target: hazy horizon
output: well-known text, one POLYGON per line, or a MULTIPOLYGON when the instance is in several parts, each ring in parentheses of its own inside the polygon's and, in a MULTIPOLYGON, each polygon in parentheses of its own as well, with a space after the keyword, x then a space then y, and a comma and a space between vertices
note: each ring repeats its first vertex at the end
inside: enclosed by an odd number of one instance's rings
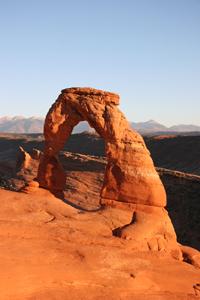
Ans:
POLYGON ((112 0, 99 2, 93 0, 79 1, 40 1, 28 2, 24 0, 14 1, 10 0, 1 4, 0 19, 1 45, 0 68, 0 94, 1 116, 10 115, 45 116, 50 107, 57 97, 61 89, 73 86, 89 86, 118 93, 121 97, 121 103, 120 107, 129 120, 135 122, 142 122, 152 119, 168 127, 177 124, 189 124, 200 125, 199 113, 200 109, 200 17, 200 2, 196 0, 176 0, 162 1, 158 0, 124 1, 112 0))
MULTIPOLYGON (((192 123, 175 123, 171 125, 167 125, 163 123, 158 121, 159 120, 147 119, 149 120, 145 120, 137 121, 137 122, 133 120, 129 120, 129 122, 136 123, 142 123, 155 122, 161 125, 163 125, 168 128, 178 125, 184 125, 191 126, 189 125, 199 126, 198 124, 192 123)), ((25 118, 29 119, 32 118, 41 119, 45 119, 45 115, 43 116, 32 115, 28 116, 24 115, 0 115, 0 119, 5 118, 25 118)), ((83 122, 88 122, 86 121, 83 121, 79 122, 79 124, 83 122)))

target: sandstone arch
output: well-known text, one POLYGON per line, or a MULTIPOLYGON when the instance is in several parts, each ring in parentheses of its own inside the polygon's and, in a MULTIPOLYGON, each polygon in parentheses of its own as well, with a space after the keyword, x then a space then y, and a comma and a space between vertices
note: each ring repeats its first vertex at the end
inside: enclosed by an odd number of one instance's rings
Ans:
POLYGON ((132 205, 144 205, 162 207, 166 206, 166 196, 164 188, 156 171, 149 153, 142 138, 138 133, 131 129, 128 121, 118 108, 119 102, 119 96, 116 94, 90 88, 69 88, 63 90, 56 101, 52 106, 47 115, 44 128, 45 144, 44 155, 39 167, 38 178, 40 186, 55 191, 63 191, 65 183, 65 176, 57 157, 58 152, 63 148, 64 144, 75 126, 81 121, 86 121, 104 138, 106 146, 107 165, 103 187, 101 193, 101 203, 107 204, 116 201, 128 203, 132 205))
POLYGON ((116 94, 89 88, 69 88, 62 91, 55 103, 51 107, 47 115, 44 127, 45 145, 44 154, 40 162, 38 173, 38 180, 40 186, 50 190, 55 193, 60 195, 64 189, 65 185, 65 174, 59 162, 57 155, 74 128, 79 122, 85 120, 104 138, 106 147, 107 164, 104 181, 100 197, 101 204, 110 205, 132 210, 134 214, 133 222, 116 230, 115 234, 125 239, 134 239, 134 243, 139 247, 145 249, 157 250, 168 249, 176 252, 178 257, 180 256, 180 251, 176 241, 176 235, 167 213, 164 208, 166 204, 166 196, 164 188, 156 171, 153 162, 142 138, 138 133, 131 129, 128 121, 118 108, 119 102, 119 96, 116 94))
MULTIPOLYGON (((185 258, 196 266, 200 267, 200 259, 199 252, 193 249, 188 249, 181 246, 177 243, 176 236, 173 226, 167 212, 164 208, 166 204, 166 193, 159 177, 154 167, 153 162, 142 138, 138 133, 131 129, 128 121, 118 108, 119 100, 119 96, 116 94, 90 88, 69 88, 63 90, 49 111, 46 118, 44 128, 45 144, 44 155, 40 157, 40 161, 37 178, 40 186, 58 194, 62 193, 65 186, 65 174, 59 162, 57 155, 74 128, 79 122, 85 120, 104 138, 106 146, 107 165, 105 173, 105 177, 100 197, 101 204, 109 205, 127 209, 133 211, 133 218, 132 222, 114 230, 113 234, 125 239, 132 240, 135 249, 157 251, 164 251, 171 254, 174 258, 182 260, 182 252, 185 258)), ((35 183, 29 187, 35 187, 35 183)))

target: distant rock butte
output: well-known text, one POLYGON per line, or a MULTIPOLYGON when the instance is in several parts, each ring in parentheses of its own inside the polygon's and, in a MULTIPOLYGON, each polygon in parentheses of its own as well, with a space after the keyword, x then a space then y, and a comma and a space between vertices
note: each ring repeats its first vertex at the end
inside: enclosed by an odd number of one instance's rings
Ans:
MULTIPOLYGON (((66 182, 64 169, 62 167, 57 156, 59 152, 64 146, 74 127, 81 121, 87 121, 99 134, 105 141, 107 161, 103 186, 101 193, 101 199, 100 203, 106 206, 111 206, 128 210, 133 212, 133 217, 131 222, 115 229, 114 234, 117 236, 134 242, 135 247, 141 250, 162 251, 168 251, 175 259, 182 259, 181 249, 176 240, 176 235, 173 227, 167 212, 164 208, 166 204, 166 195, 165 190, 157 173, 149 153, 141 136, 136 132, 132 130, 128 121, 118 108, 119 100, 119 96, 113 93, 87 88, 70 88, 62 91, 58 98, 49 111, 46 118, 44 127, 45 145, 44 154, 41 159, 38 174, 38 179, 40 186, 48 189, 58 195, 62 195, 66 182)), ((196 259, 195 265, 199 264, 199 259, 196 259)))

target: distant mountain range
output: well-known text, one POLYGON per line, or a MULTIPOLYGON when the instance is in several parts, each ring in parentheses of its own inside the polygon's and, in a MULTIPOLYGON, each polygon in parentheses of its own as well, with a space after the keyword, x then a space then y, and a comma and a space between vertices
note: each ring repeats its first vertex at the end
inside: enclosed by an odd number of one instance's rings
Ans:
POLYGON ((176 125, 169 127, 163 125, 153 120, 150 120, 146 122, 137 122, 139 123, 132 122, 131 124, 134 129, 142 133, 147 133, 164 132, 200 132, 200 126, 190 124, 188 125, 184 124, 176 125))
POLYGON ((43 129, 44 119, 39 117, 34 117, 26 118, 22 116, 18 116, 12 117, 4 116, 6 117, 0 117, 0 132, 15 133, 39 133, 43 131, 43 129))
MULTIPOLYGON (((26 118, 22 116, 9 117, 0 117, 0 132, 15 133, 43 133, 44 118, 40 117, 32 117, 26 118)), ((131 126, 136 130, 141 133, 146 134, 160 132, 177 132, 175 133, 184 132, 200 132, 200 126, 194 125, 186 125, 184 124, 167 127, 153 120, 150 120, 146 122, 131 122, 131 126)), ((85 131, 90 131, 92 130, 87 122, 80 122, 74 129, 73 133, 79 133, 85 131)))
MULTIPOLYGON (((16 116, 12 117, 6 116, 4 117, 0 117, 0 132, 12 133, 16 133, 20 134, 21 133, 43 133, 44 119, 43 117, 31 117, 27 118, 23 116, 16 116)), ((74 129, 73 133, 79 133, 84 131, 88 131, 92 130, 88 124, 87 122, 80 122, 74 129)))

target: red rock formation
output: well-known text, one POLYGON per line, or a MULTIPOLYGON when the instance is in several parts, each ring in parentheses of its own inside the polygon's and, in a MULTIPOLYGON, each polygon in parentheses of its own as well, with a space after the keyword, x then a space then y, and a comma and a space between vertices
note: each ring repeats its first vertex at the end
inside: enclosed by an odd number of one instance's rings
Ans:
POLYGON ((166 204, 166 195, 165 190, 157 173, 154 167, 153 162, 142 138, 138 133, 131 129, 128 121, 118 108, 119 100, 119 96, 115 94, 89 88, 70 88, 64 90, 50 109, 47 115, 44 128, 45 144, 44 155, 41 160, 38 173, 38 179, 40 186, 48 189, 58 194, 64 190, 65 182, 65 174, 63 169, 59 162, 57 155, 60 150, 64 147, 64 144, 75 126, 81 121, 85 120, 104 138, 106 147, 107 164, 103 187, 101 193, 101 204, 122 206, 133 211, 135 216, 132 223, 124 226, 118 230, 118 235, 125 239, 133 240, 134 244, 144 249, 157 250, 169 250, 174 257, 181 258, 181 253, 176 240, 176 235, 167 213, 164 208, 166 204))
POLYGON ((105 174, 105 178, 101 194, 101 198, 102 203, 107 203, 107 199, 115 200, 122 202, 162 207, 166 206, 166 196, 164 188, 156 171, 149 153, 141 136, 136 132, 132 130, 128 122, 117 106, 119 103, 119 96, 115 94, 89 88, 70 88, 63 91, 51 108, 46 118, 44 129, 45 139, 45 146, 44 157, 40 165, 38 177, 40 185, 41 186, 51 190, 63 190, 65 182, 64 173, 56 157, 59 151, 63 148, 64 144, 75 126, 81 121, 85 120, 105 139, 106 145, 106 153, 108 162, 105 174))
POLYGON ((37 181, 34 181, 34 177, 35 179, 37 175, 38 164, 40 159, 41 153, 39 150, 35 149, 32 150, 31 153, 26 152, 22 147, 19 147, 19 151, 16 164, 16 177, 14 180, 16 184, 16 179, 20 179, 25 181, 23 182, 27 182, 25 186, 20 188, 20 190, 26 192, 33 191, 38 188, 39 185, 37 181))
POLYGON ((27 153, 20 145, 19 150, 19 151, 16 164, 16 169, 18 170, 25 169, 29 168, 31 159, 31 157, 29 153, 27 153))

